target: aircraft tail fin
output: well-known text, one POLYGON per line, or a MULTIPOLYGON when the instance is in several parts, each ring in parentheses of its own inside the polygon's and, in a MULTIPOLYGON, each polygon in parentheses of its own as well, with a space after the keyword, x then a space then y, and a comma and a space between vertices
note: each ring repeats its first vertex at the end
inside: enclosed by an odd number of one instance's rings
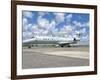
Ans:
POLYGON ((76 33, 73 40, 76 41, 80 41, 81 33, 76 33))

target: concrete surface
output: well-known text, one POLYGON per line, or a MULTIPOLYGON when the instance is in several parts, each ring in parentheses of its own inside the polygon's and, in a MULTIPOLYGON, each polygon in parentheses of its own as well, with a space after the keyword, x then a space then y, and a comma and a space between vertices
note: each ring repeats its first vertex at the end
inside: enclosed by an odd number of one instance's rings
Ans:
POLYGON ((57 67, 64 67, 79 66, 88 66, 89 64, 89 48, 87 47, 69 47, 71 48, 63 47, 65 48, 57 47, 56 48, 52 47, 48 48, 50 47, 34 47, 30 49, 27 48, 23 48, 23 56, 22 60, 23 58, 22 63, 23 69, 32 68, 42 68, 57 67))

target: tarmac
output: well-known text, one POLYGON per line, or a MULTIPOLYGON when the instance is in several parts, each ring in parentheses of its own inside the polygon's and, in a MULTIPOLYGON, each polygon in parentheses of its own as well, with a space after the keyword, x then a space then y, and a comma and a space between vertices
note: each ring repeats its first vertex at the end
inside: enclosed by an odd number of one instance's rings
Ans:
POLYGON ((23 47, 23 54, 22 67, 23 69, 32 68, 43 68, 58 67, 66 67, 81 66, 88 66, 89 64, 89 47, 62 47, 64 48, 60 47, 33 47, 31 48, 23 47))

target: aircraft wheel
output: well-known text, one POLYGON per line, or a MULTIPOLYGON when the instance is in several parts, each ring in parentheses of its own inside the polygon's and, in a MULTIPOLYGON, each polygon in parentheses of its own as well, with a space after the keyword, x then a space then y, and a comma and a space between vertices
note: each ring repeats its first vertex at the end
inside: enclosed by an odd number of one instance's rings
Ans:
POLYGON ((28 46, 28 48, 31 48, 31 46, 28 46))
POLYGON ((62 44, 61 47, 64 47, 62 44))
POLYGON ((71 47, 69 44, 68 47, 71 47))

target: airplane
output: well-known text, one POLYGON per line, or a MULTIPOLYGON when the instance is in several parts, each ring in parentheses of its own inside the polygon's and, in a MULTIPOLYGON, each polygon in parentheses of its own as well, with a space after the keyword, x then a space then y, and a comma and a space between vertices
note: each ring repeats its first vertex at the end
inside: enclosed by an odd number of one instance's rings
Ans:
POLYGON ((23 44, 27 44, 29 49, 30 48, 31 48, 33 44, 55 44, 60 46, 61 47, 68 46, 66 47, 71 47, 70 43, 71 44, 76 44, 79 40, 80 42, 80 34, 76 34, 77 36, 78 37, 68 38, 60 37, 56 37, 50 36, 52 37, 46 36, 33 36, 32 38, 25 40, 23 40, 23 44))

